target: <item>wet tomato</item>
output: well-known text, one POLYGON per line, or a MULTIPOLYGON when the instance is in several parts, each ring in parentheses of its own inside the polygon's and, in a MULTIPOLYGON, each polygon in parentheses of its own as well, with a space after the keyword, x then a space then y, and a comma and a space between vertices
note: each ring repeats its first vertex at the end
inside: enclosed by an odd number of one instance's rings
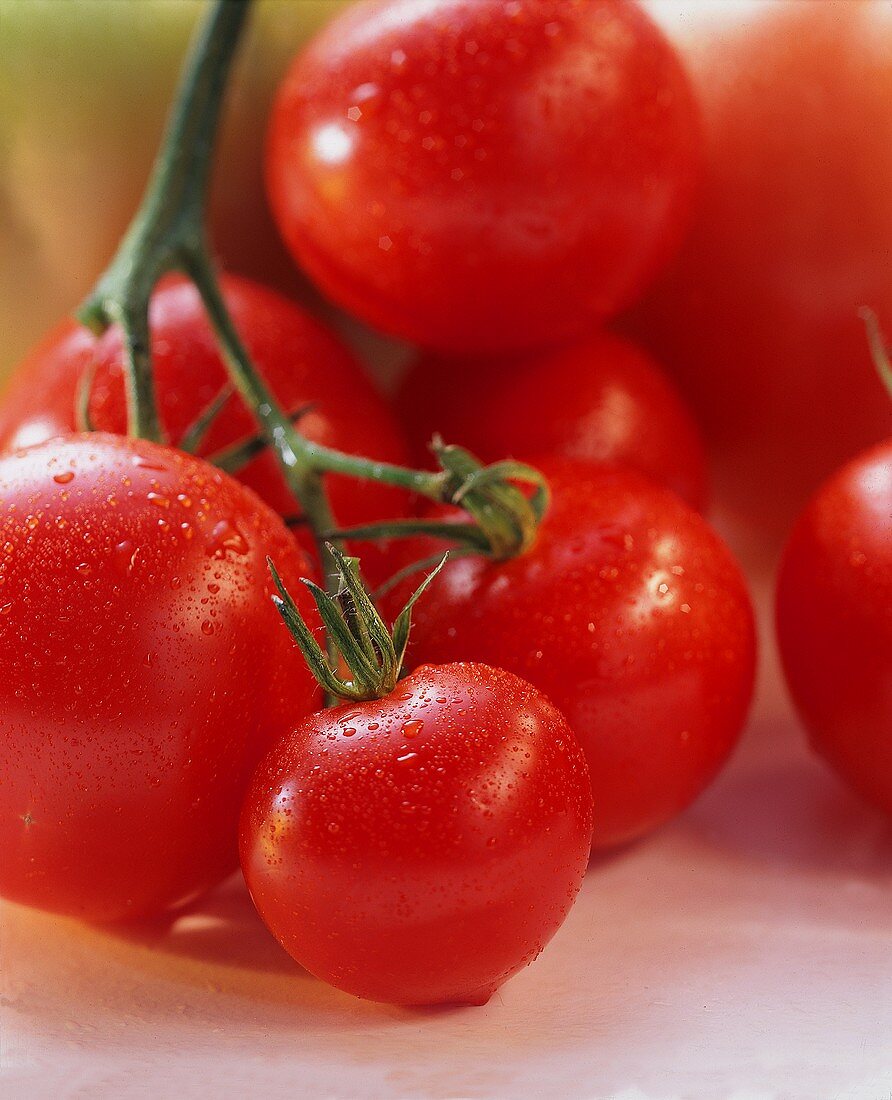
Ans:
MULTIPOLYGON (((744 580, 731 554, 705 521, 672 493, 629 471, 604 469, 578 461, 544 458, 535 462, 550 480, 554 499, 532 549, 510 561, 495 564, 477 556, 452 559, 416 607, 408 659, 441 664, 461 657, 506 668, 536 685, 562 710, 587 756, 594 795, 594 845, 608 847, 644 834, 676 815, 708 784, 735 745, 745 718, 753 685, 755 645, 753 617, 744 580)), ((420 540, 393 557, 398 564, 433 553, 438 546, 420 540)), ((407 592, 400 585, 391 598, 396 609, 407 592)))
POLYGON ((794 699, 808 728, 814 748, 863 796, 892 814, 892 442, 887 442, 858 457, 833 476, 817 493, 794 528, 784 554, 777 590, 777 627, 784 667, 794 699))
POLYGON ((454 359, 428 354, 417 360, 401 385, 397 407, 419 461, 435 431, 448 442, 460 443, 486 462, 510 456, 523 459, 535 454, 554 454, 632 468, 673 489, 694 508, 703 509, 707 493, 706 455, 695 423, 670 382, 645 352, 618 336, 603 331, 577 344, 554 351, 515 356, 454 359))
MULTIPOLYGON (((101 434, 60 439, 0 458, 0 851, 0 893, 13 901, 96 922, 151 915, 210 888, 236 866, 238 811, 252 771, 285 721, 298 720, 320 704, 320 693, 282 628, 269 598, 267 554, 296 582, 309 565, 279 518, 244 486, 200 460, 152 444, 101 434)), ((310 611, 302 585, 294 583, 295 593, 310 611)))
POLYGON ((472 664, 419 668, 385 698, 324 711, 304 721, 261 765, 247 798, 241 825, 242 868, 259 913, 286 949, 311 973, 356 996, 397 1004, 482 1003, 510 976, 535 959, 563 921, 581 885, 590 852, 592 805, 585 760, 562 715, 536 690, 508 672, 472 664))
POLYGON ((660 32, 636 4, 620 0, 375 0, 352 6, 330 23, 295 61, 281 88, 271 116, 266 169, 271 204, 284 238, 301 265, 336 302, 371 324, 426 346, 465 351, 524 349, 570 339, 630 302, 673 252, 683 233, 699 165, 700 133, 694 102, 678 59, 660 32))

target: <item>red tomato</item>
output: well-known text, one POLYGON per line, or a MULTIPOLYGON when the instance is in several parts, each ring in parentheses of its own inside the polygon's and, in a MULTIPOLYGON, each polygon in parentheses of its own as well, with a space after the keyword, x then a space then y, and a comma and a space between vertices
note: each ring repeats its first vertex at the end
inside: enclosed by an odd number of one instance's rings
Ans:
POLYGON ((458 442, 486 461, 550 453, 604 464, 628 466, 673 489, 697 510, 704 506, 707 493, 706 457, 695 423, 669 382, 646 353, 617 336, 602 331, 579 344, 559 350, 517 357, 447 360, 428 354, 417 361, 404 382, 397 403, 407 432, 420 460, 433 434, 438 431, 447 442, 458 442))
POLYGON ((699 163, 700 137, 690 89, 674 53, 643 12, 627 0, 374 0, 354 5, 330 23, 292 65, 273 108, 267 154, 267 180, 272 206, 285 240, 303 267, 334 300, 373 325, 422 344, 452 350, 522 349, 569 339, 630 302, 674 251, 686 220, 699 163))
POLYGON ((707 178, 688 241, 630 326, 677 378, 703 424, 716 459, 716 492, 749 517, 760 539, 776 545, 817 485, 851 455, 892 433, 892 413, 873 372, 858 308, 871 305, 892 330, 892 48, 892 6, 881 1, 835 3, 774 0, 770 3, 654 5, 689 69, 706 119, 707 178))
MULTIPOLYGON (((582 462, 547 458, 536 463, 552 483, 553 503, 531 551, 511 561, 496 564, 475 556, 450 560, 414 611, 409 660, 442 663, 461 657, 505 668, 535 684, 562 710, 585 752, 591 775, 595 806, 594 845, 600 847, 618 844, 650 831, 682 810, 711 780, 735 744, 748 709, 754 674, 754 623, 745 584, 733 557, 703 519, 674 495, 629 471, 603 469, 582 462)), ((419 559, 435 549, 418 541, 405 555, 419 559)), ((392 596, 395 606, 404 592, 392 596)))
POLYGON ((809 730, 814 748, 863 796, 892 814, 892 441, 888 441, 849 463, 820 489, 796 524, 784 554, 777 590, 777 629, 785 671, 794 699, 809 730))
POLYGON ((0 842, 0 893, 13 901, 97 922, 155 914, 214 885, 236 865, 238 811, 252 771, 285 721, 298 721, 320 704, 319 693, 270 602, 266 555, 294 581, 292 591, 308 611, 312 604, 297 581, 309 565, 278 517, 243 486, 202 461, 152 444, 102 434, 61 439, 0 458, 0 842))
POLYGON ((540 693, 508 672, 472 664, 417 668, 389 697, 321 712, 304 721, 261 765, 248 795, 241 822, 241 864, 258 912, 288 952, 311 973, 356 996, 395 1004, 482 1003, 508 978, 535 959, 560 926, 581 886, 589 854, 592 806, 585 761, 562 716, 540 693))
MULTIPOLYGON (((317 442, 385 461, 403 462, 407 450, 394 416, 347 349, 299 307, 258 284, 228 275, 222 283, 227 306, 256 364, 282 405, 291 411, 312 402, 313 408, 300 422, 301 431, 317 442)), ((0 449, 28 445, 74 429, 74 394, 79 378, 90 363, 98 363, 91 410, 96 428, 123 433, 126 428, 121 331, 115 326, 99 339, 74 322, 66 321, 46 337, 19 369, 0 407, 0 449)), ((151 326, 155 374, 162 420, 174 444, 226 382, 226 372, 195 286, 179 276, 165 280, 152 299, 151 326)), ((388 487, 332 475, 329 486, 335 514, 342 525, 366 522, 402 511, 402 494, 388 487)), ((271 453, 265 452, 237 475, 281 515, 299 511, 271 453)), ((200 452, 205 455, 255 433, 255 421, 239 397, 232 397, 214 424, 200 452)))

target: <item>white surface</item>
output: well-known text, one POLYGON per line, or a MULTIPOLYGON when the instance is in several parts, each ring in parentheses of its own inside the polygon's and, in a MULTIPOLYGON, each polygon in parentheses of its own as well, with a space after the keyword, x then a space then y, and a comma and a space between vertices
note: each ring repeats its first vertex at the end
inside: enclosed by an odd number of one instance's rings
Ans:
POLYGON ((892 823, 857 803, 806 753, 770 668, 745 742, 721 780, 682 819, 644 843, 593 865, 572 916, 540 960, 481 1009, 404 1011, 353 1001, 303 974, 264 931, 236 880, 169 927, 111 934, 7 905, 0 913, 3 976, 1 1093, 5 1100, 46 1097, 443 1096, 480 1097, 584 1097, 633 1100, 889 1100, 892 1095, 892 823))

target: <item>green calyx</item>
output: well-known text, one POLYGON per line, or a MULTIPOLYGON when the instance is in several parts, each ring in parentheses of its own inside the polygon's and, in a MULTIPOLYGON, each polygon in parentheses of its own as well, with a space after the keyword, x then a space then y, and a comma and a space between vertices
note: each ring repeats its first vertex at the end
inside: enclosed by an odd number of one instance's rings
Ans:
MULTIPOLYGON (((378 463, 375 469, 375 480, 404 487, 435 502, 458 507, 467 512, 472 522, 454 522, 450 519, 434 518, 395 520, 327 531, 328 538, 391 539, 427 535, 447 540, 464 552, 472 552, 498 561, 510 559, 524 553, 534 543, 539 526, 548 508, 550 497, 547 480, 533 467, 510 459, 486 466, 466 449, 444 443, 436 436, 430 445, 440 468, 437 472, 413 471, 378 463), (529 495, 516 483, 533 487, 529 495)), ((355 460, 349 459, 351 473, 362 476, 355 460)))
POLYGON ((353 701, 361 701, 384 697, 393 691, 399 678, 410 633, 412 608, 445 563, 445 555, 408 600, 390 629, 385 625, 360 577, 357 558, 345 556, 336 546, 330 544, 328 549, 337 567, 339 584, 333 596, 309 579, 302 578, 302 582, 311 592, 336 655, 340 655, 350 674, 350 679, 342 679, 332 660, 318 644, 283 583, 272 561, 267 559, 278 593, 273 600, 314 676, 330 697, 353 701))
POLYGON ((505 560, 523 554, 534 542, 538 528, 550 502, 548 486, 542 474, 528 465, 510 459, 485 466, 467 450, 457 446, 444 444, 437 436, 432 443, 432 450, 447 478, 444 489, 444 502, 460 507, 474 518, 487 542, 486 555, 496 560, 505 560), (533 492, 529 497, 516 485, 515 481, 533 485, 533 492))

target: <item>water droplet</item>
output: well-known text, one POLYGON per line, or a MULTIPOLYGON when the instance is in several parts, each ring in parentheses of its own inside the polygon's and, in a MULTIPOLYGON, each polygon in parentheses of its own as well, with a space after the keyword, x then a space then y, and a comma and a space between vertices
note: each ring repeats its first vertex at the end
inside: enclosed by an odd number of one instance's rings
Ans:
POLYGON ((229 520, 222 520, 214 526, 207 547, 209 554, 214 557, 224 557, 227 550, 237 554, 243 555, 249 552, 249 546, 246 540, 235 524, 229 520))
POLYGON ((150 460, 138 455, 134 455, 131 460, 133 465, 140 468, 158 471, 164 471, 165 467, 159 463, 150 460))
POLYGON ((92 571, 92 567, 89 563, 83 562, 75 566, 76 571, 80 574, 86 576, 90 575, 92 571))
POLYGON ((155 492, 149 492, 147 495, 148 502, 159 508, 167 509, 170 507, 170 503, 169 499, 155 492))
POLYGON ((12 608, 12 603, 6 603, 0 607, 0 615, 8 615, 12 608))
POLYGON ((201 624, 201 629, 203 634, 209 636, 213 635, 214 631, 214 627, 213 623, 209 620, 204 620, 201 624))
POLYGON ((355 735, 357 731, 354 727, 348 727, 344 728, 342 732, 344 737, 351 737, 355 735))
POLYGON ((116 545, 113 553, 113 557, 116 565, 125 572, 129 572, 134 566, 138 550, 130 540, 125 540, 116 545))
POLYGON ((73 471, 66 471, 61 473, 60 473, 53 476, 53 481, 61 485, 69 484, 73 480, 75 475, 73 471))
POLYGON ((419 719, 413 719, 404 724, 402 731, 403 736, 408 739, 411 739, 415 737, 422 731, 424 724, 423 720, 419 719))

